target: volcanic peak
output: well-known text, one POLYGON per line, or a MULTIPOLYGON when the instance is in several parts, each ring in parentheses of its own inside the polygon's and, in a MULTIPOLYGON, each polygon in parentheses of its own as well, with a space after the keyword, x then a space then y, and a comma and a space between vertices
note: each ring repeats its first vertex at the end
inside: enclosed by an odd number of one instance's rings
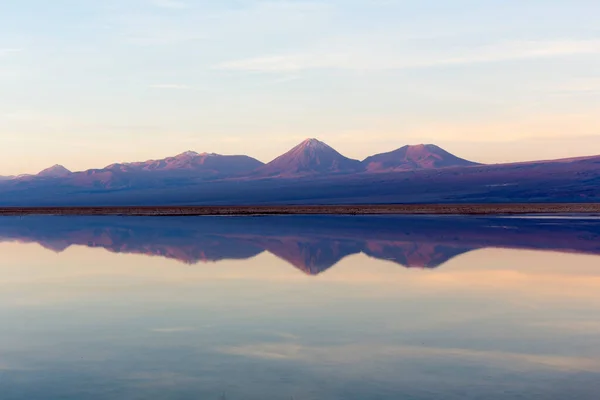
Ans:
POLYGON ((72 172, 63 166, 58 164, 56 164, 38 173, 38 176, 47 177, 61 177, 66 176, 72 174, 72 172))

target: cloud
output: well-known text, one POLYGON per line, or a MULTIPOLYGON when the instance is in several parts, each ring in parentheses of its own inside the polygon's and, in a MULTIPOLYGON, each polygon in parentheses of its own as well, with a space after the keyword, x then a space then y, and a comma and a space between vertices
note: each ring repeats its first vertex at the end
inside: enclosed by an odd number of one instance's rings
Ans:
POLYGON ((159 333, 179 333, 195 331, 195 329, 190 327, 171 327, 169 328, 156 328, 151 330, 152 332, 159 333))
POLYGON ((346 68, 351 67, 345 60, 348 56, 342 55, 292 54, 280 55, 253 58, 222 63, 215 67, 218 69, 263 72, 285 72, 327 68, 346 68))
POLYGON ((154 84, 149 86, 151 87, 150 88, 156 89, 175 90, 185 90, 190 89, 190 87, 186 85, 180 84, 154 84))
POLYGON ((10 55, 16 53, 18 53, 22 51, 22 49, 16 48, 0 48, 0 57, 10 55))
POLYGON ((550 92, 553 92, 557 94, 572 94, 591 93, 595 93, 600 92, 600 78, 587 78, 585 79, 576 79, 555 84, 554 86, 550 88, 550 92))
POLYGON ((556 41, 513 41, 466 48, 441 49, 434 51, 412 47, 406 43, 402 46, 383 45, 373 46, 364 45, 354 48, 348 45, 342 45, 341 51, 321 50, 304 53, 283 54, 229 61, 216 65, 216 69, 239 71, 268 72, 289 72, 316 69, 384 70, 390 69, 422 68, 427 67, 461 65, 542 58, 589 54, 600 54, 600 40, 560 40, 556 41))
POLYGON ((153 0, 152 2, 155 6, 163 8, 176 9, 183 9, 187 8, 187 4, 181 1, 177 0, 153 0))
POLYGON ((115 26, 120 39, 129 44, 140 46, 163 46, 183 43, 205 39, 200 19, 194 17, 194 13, 183 13, 175 17, 167 15, 168 13, 160 13, 115 15, 110 19, 111 24, 115 26))
POLYGON ((487 46, 472 54, 440 60, 440 64, 460 64, 492 62, 510 60, 563 56, 586 54, 596 54, 600 53, 600 40, 563 40, 559 41, 522 41, 501 43, 497 45, 487 46))
POLYGON ((463 361, 467 360, 489 364, 527 367, 533 369, 547 369, 563 371, 581 371, 600 372, 600 361, 590 357, 572 357, 550 354, 534 354, 507 352, 490 350, 476 350, 461 348, 444 348, 413 346, 401 346, 377 343, 362 343, 334 346, 309 346, 296 343, 261 343, 263 344, 243 345, 218 348, 217 351, 224 354, 250 358, 273 360, 292 360, 313 363, 355 364, 371 359, 394 358, 417 358, 424 359, 428 358, 463 361))

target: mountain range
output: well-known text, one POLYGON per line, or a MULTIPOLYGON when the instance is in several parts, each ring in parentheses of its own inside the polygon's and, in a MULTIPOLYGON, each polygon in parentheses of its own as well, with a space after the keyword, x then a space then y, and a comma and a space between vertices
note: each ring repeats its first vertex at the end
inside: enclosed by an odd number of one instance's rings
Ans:
POLYGON ((315 139, 307 139, 290 150, 267 164, 246 155, 223 155, 212 153, 200 153, 189 151, 164 159, 112 164, 100 169, 92 169, 75 173, 60 165, 55 165, 44 170, 35 175, 23 175, 15 177, 5 177, 5 179, 18 180, 37 178, 68 178, 84 180, 80 176, 102 176, 107 175, 152 173, 156 175, 183 176, 192 176, 197 178, 220 179, 226 178, 230 179, 272 177, 296 177, 313 175, 370 172, 384 172, 405 170, 428 169, 478 165, 477 163, 461 159, 434 145, 423 145, 405 146, 394 151, 371 156, 362 161, 347 158, 325 143, 315 139))
POLYGON ((569 159, 486 165, 460 158, 433 144, 405 146, 390 152, 373 155, 361 161, 346 157, 328 145, 316 139, 308 139, 267 164, 248 156, 187 152, 160 160, 112 164, 103 168, 73 172, 58 164, 37 174, 0 178, 0 206, 91 205, 256 204, 315 204, 509 202, 600 202, 600 156, 569 159))
POLYGON ((103 249, 117 253, 144 254, 172 259, 188 264, 215 262, 227 259, 248 259, 267 251, 308 275, 317 275, 332 267, 345 257, 361 253, 373 258, 384 260, 409 268, 437 268, 457 256, 481 248, 499 248, 560 251, 594 255, 600 255, 600 225, 593 220, 575 220, 565 224, 558 224, 543 219, 478 217, 459 217, 431 218, 424 216, 389 216, 382 218, 375 216, 314 216, 224 217, 203 218, 151 217, 72 217, 30 216, 26 217, 3 217, 0 227, 0 241, 34 242, 52 251, 60 253, 72 246, 84 246, 103 249))

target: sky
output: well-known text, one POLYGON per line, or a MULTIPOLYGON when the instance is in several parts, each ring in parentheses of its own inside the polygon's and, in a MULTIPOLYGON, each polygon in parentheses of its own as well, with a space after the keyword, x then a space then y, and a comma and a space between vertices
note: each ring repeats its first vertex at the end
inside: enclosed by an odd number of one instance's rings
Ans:
POLYGON ((189 150, 227 154, 246 154, 267 162, 309 136, 321 139, 348 157, 360 159, 409 144, 435 143, 458 155, 475 161, 493 163, 600 154, 600 2, 593 0, 144 0, 0 0, 0 175, 33 173, 58 162, 73 170, 102 167, 115 162, 164 158, 189 150))

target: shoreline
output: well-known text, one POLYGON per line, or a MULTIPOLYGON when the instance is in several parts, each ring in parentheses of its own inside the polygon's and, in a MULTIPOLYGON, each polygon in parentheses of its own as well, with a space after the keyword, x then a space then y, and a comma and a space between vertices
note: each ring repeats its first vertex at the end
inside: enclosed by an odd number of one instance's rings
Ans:
POLYGON ((247 206, 117 206, 95 207, 0 207, 0 216, 51 215, 65 215, 160 216, 229 216, 272 215, 484 215, 567 214, 600 214, 600 203, 573 203, 539 204, 395 204, 373 205, 311 205, 247 206))

